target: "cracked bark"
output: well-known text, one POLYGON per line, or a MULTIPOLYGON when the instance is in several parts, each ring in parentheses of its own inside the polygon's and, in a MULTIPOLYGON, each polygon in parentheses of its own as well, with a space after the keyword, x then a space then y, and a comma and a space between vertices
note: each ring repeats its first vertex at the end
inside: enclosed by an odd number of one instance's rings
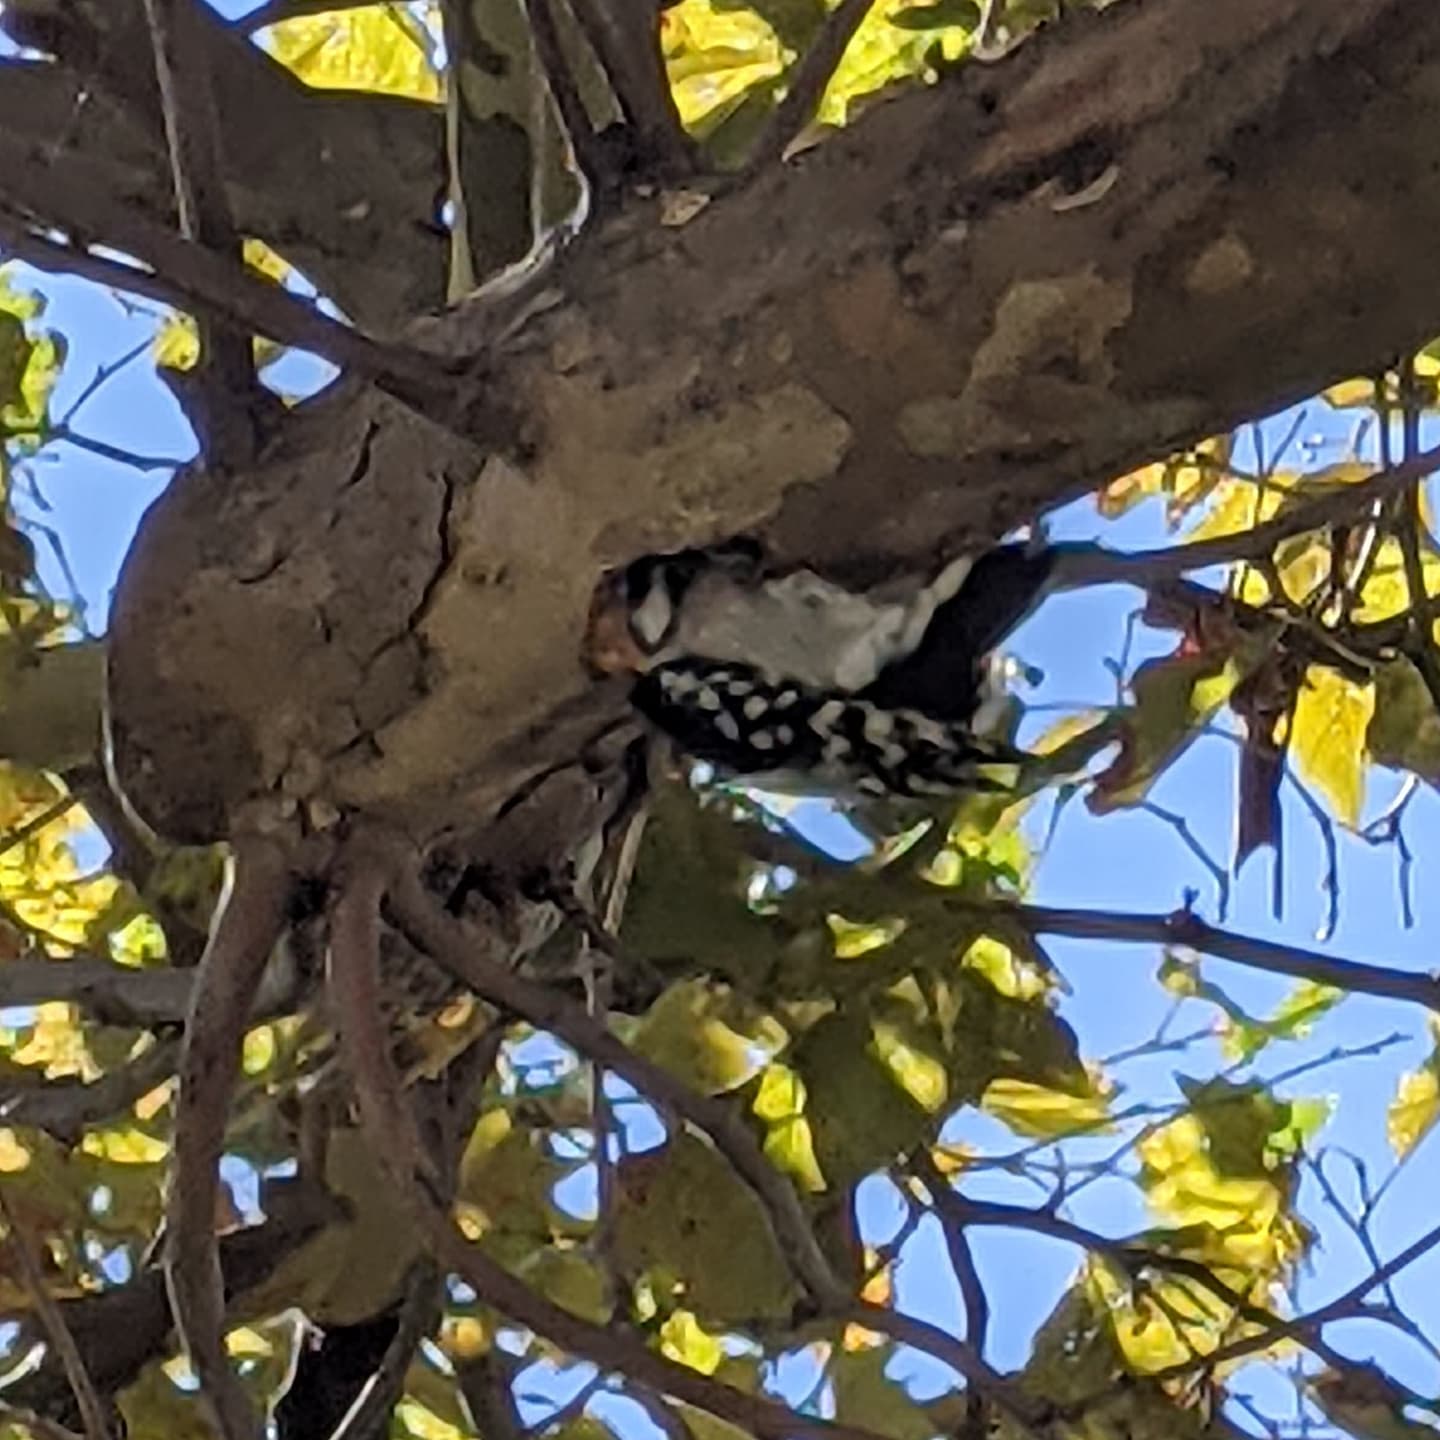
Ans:
POLYGON ((578 659, 588 603, 599 574, 646 551, 756 533, 777 565, 809 564, 850 581, 921 569, 1171 447, 1273 409, 1426 339, 1440 324, 1421 302, 1440 205, 1440 15, 1387 0, 1146 0, 1060 25, 1001 65, 970 69, 878 107, 851 130, 747 186, 720 193, 686 226, 666 228, 646 202, 578 241, 529 295, 530 318, 503 328, 483 298, 418 327, 425 344, 477 360, 490 414, 511 417, 501 449, 448 432, 356 384, 301 409, 258 467, 240 476, 186 475, 147 517, 116 594, 110 699, 117 774, 138 807, 163 830, 193 838, 226 833, 242 805, 264 796, 275 817, 373 811, 427 836, 461 822, 481 827, 526 780, 568 761, 624 709, 616 686, 593 684, 578 659), (347 491, 364 435, 373 432, 370 467, 347 491))

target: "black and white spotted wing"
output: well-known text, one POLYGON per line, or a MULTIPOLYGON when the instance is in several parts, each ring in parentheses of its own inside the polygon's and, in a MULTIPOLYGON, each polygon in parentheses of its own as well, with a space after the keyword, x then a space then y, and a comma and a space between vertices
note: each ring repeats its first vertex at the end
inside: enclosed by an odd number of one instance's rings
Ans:
POLYGON ((866 701, 789 682, 772 682, 752 666, 688 659, 662 664, 639 678, 631 699, 638 709, 692 756, 737 774, 759 775, 779 773, 824 784, 839 783, 863 792, 917 796, 1012 788, 1015 765, 1025 758, 1020 752, 977 739, 963 724, 938 720, 913 709, 886 709, 866 701))

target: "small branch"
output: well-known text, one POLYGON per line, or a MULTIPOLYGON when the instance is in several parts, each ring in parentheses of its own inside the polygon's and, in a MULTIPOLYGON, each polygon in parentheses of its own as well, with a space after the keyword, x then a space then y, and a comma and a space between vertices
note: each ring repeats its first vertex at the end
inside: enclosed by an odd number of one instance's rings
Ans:
POLYGON ((1217 912, 1223 922, 1228 910, 1230 888, 1228 876, 1224 867, 1213 859, 1193 831, 1184 815, 1161 806, 1147 799, 1142 799, 1137 807, 1169 825, 1185 845, 1210 874, 1217 887, 1217 912))
POLYGON ((1241 533, 1157 549, 1120 553, 1093 546, 1078 546, 1062 551, 1055 575, 1056 588, 1070 588, 1101 583, 1130 583, 1143 588, 1196 570, 1266 557, 1282 542, 1298 534, 1316 530, 1365 512, 1374 501, 1398 494, 1440 467, 1440 446, 1419 453, 1359 483, 1348 485, 1294 506, 1274 518, 1241 533))
MULTIPOLYGON (((1326 1323, 1366 1315, 1365 1297, 1373 1290, 1384 1287, 1388 1281, 1440 1244, 1440 1225, 1426 1232, 1396 1255, 1330 1302, 1294 1319, 1277 1321, 1273 1327, 1256 1335, 1242 1337, 1202 1357, 1180 1362, 1152 1373, 1146 1378, 1157 1384, 1191 1374, 1197 1370, 1213 1370, 1289 1338, 1310 1345, 1311 1339, 1326 1323)), ((1081 1400, 1076 1409, 1083 1409, 1091 1400, 1081 1400)))
POLYGON ((754 174, 781 160, 787 148, 814 118, 824 94, 855 34, 873 6, 874 0, 841 0, 795 67, 787 92, 767 124, 746 163, 746 173, 754 174))
POLYGON ((174 1160, 167 1216, 166 1279, 177 1329, 225 1440, 254 1440, 261 1431, 249 1399, 230 1365, 224 1342, 225 1296, 215 1227, 218 1169, 243 1038, 254 997, 271 950, 283 930, 292 883, 285 853, 273 840, 245 836, 235 842, 232 873, 200 965, 188 1021, 174 1129, 174 1160))
POLYGON ((331 1436, 329 1440, 369 1440, 387 1433, 389 1417, 403 1394, 407 1372, 419 1345, 436 1323, 443 1297, 443 1278, 427 1259, 413 1265, 408 1279, 395 1334, 388 1345, 379 1367, 369 1378, 331 1436))
POLYGON ((149 456, 127 450, 103 440, 79 434, 65 425, 56 425, 44 433, 42 445, 63 442, 102 458, 142 471, 178 468, 186 462, 182 457, 149 456))
MULTIPOLYGON (((132 213, 109 213, 97 204, 92 215, 74 217, 73 225, 61 214, 44 214, 42 222, 77 231, 97 227, 118 250, 140 256, 153 268, 145 269, 90 253, 83 245, 58 241, 34 228, 35 222, 0 199, 0 242, 15 256, 43 270, 68 272, 110 288, 139 294, 181 310, 211 315, 254 333, 313 352, 350 369, 411 403, 414 394, 432 394, 444 381, 446 359, 402 346, 382 343, 330 317, 272 283, 249 273, 241 264, 225 260, 132 213)), ((36 164, 22 152, 5 155, 4 166, 36 164)))
POLYGON ((32 1433, 36 1440, 85 1440, 78 1433, 59 1423, 23 1406, 13 1405, 0 1398, 0 1422, 20 1427, 32 1433))
POLYGON ((194 975, 167 967, 141 969, 98 958, 14 960, 0 964, 0 1005, 34 1005, 58 1000, 83 1006, 99 1023, 146 1028, 159 1024, 177 1024, 185 1018, 194 984, 194 975))
POLYGON ((606 181, 602 159, 594 140, 594 128, 564 51, 556 25, 551 0, 523 0, 530 27, 538 67, 555 105, 578 167, 592 189, 601 189, 606 181))
POLYGON ((181 1046, 179 1040, 163 1040, 128 1062, 114 1068, 91 1083, 63 1079, 12 1097, 0 1105, 0 1117, 7 1123, 39 1128, 68 1144, 76 1143, 85 1128, 118 1114, 170 1078, 176 1072, 181 1046))
POLYGON ((1331 956, 1301 947, 1285 945, 1213 927, 1187 909, 1165 914, 1145 914, 1089 911, 1003 903, 982 904, 948 899, 946 907, 1004 924, 1014 924, 1024 931, 1085 939, 1186 946, 1251 968, 1330 985, 1349 991, 1419 1004, 1430 1009, 1440 1008, 1440 978, 1425 973, 1409 973, 1331 956))
POLYGON ((833 1310, 851 1302, 820 1248, 793 1187, 765 1158, 753 1135, 728 1107, 690 1090, 667 1072, 630 1049, 585 1009, 558 991, 514 973, 506 965, 494 941, 444 915, 414 878, 407 875, 395 879, 388 899, 394 919, 409 938, 481 998, 562 1039, 584 1057, 622 1077, 655 1104, 704 1130, 760 1199, 798 1279, 824 1310, 833 1310))
MULTIPOLYGON (((464 1240, 420 1173, 424 1163, 414 1119, 408 1110, 386 1045, 377 1043, 379 977, 379 910, 387 866, 362 854, 348 877, 334 916, 328 978, 363 1123, 375 1151, 393 1181, 401 1187, 437 1261, 469 1283, 486 1303, 581 1358, 733 1423, 762 1440, 791 1440, 798 1435, 817 1440, 879 1440, 872 1432, 810 1418, 765 1397, 743 1393, 655 1353, 623 1332, 592 1324, 547 1301, 477 1247, 464 1240)), ((407 892, 407 910, 419 882, 392 874, 390 883, 407 892)), ((440 932, 447 959, 454 948, 449 925, 440 932)), ((460 950, 469 949, 465 936, 458 936, 460 950)))
MULTIPOLYGON (((0 855, 6 854, 12 849, 24 844, 49 825, 62 818, 80 803, 80 798, 73 793, 61 796, 38 813, 0 836, 0 855)), ((8 968, 0 971, 1 976, 10 974, 8 968)))
POLYGON ((694 150, 674 104, 658 42, 656 6, 631 0, 572 0, 572 11, 598 61, 627 125, 633 130, 645 160, 664 179, 682 178, 694 170, 694 150))
POLYGON ((22 1280, 45 1332, 60 1359, 80 1413, 86 1440, 111 1440, 111 1431, 105 1407, 101 1401, 88 1369, 57 1303, 49 1291, 42 1265, 32 1237, 9 1202, 4 1187, 0 1185, 0 1217, 8 1230, 22 1280))

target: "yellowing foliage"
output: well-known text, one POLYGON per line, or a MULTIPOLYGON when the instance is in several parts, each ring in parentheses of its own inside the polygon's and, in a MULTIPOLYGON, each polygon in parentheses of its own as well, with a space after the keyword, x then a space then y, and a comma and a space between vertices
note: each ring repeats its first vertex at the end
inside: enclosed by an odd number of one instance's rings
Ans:
POLYGON ((304 83, 316 89, 346 89, 401 96, 413 100, 439 102, 442 91, 440 77, 431 60, 431 39, 403 4, 376 4, 280 21, 261 32, 261 41, 272 54, 304 83))
POLYGON ((1297 700, 1290 735, 1290 749, 1300 772, 1325 798, 1338 818, 1352 828, 1359 824, 1365 792, 1365 739, 1375 708, 1375 686, 1355 684, 1332 669, 1311 666, 1297 700))

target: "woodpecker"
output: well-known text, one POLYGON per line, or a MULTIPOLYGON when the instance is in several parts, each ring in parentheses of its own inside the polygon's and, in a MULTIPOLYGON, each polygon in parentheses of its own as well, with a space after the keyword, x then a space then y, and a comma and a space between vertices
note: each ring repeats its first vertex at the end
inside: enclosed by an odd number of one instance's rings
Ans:
POLYGON ((989 736, 1003 692, 995 648, 1042 600, 1053 574, 1056 549, 1014 544, 950 561, 930 581, 854 592, 805 570, 764 578, 758 550, 742 545, 648 557, 627 568, 618 585, 632 668, 639 673, 631 697, 636 708, 691 756, 772 789, 922 796, 1012 788, 1024 754, 989 736))

